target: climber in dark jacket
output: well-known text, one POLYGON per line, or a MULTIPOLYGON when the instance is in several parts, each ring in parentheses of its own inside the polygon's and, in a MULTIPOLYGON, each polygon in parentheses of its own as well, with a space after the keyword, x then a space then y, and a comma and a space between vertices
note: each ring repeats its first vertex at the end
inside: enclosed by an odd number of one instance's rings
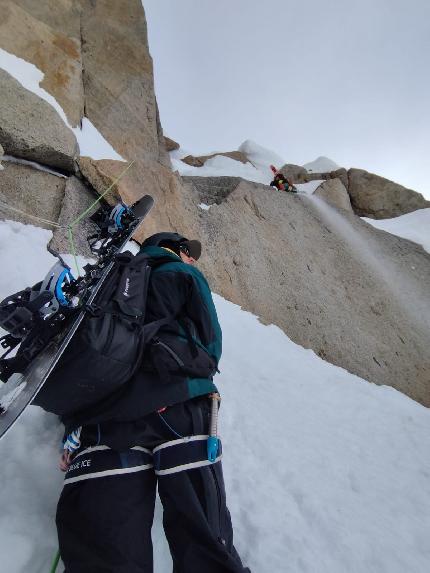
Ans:
POLYGON ((145 323, 171 316, 171 321, 160 329, 147 350, 141 365, 131 380, 119 391, 95 406, 64 421, 70 433, 65 443, 62 468, 67 472, 57 511, 57 524, 61 556, 66 568, 65 573, 95 573, 100 572, 149 573, 153 571, 151 532, 157 483, 164 511, 163 523, 172 556, 174 573, 247 573, 234 547, 231 521, 227 507, 220 459, 222 451, 220 441, 214 462, 208 461, 208 441, 211 402, 219 397, 213 379, 221 354, 221 331, 209 287, 202 273, 193 266, 200 255, 200 242, 188 240, 175 233, 158 233, 143 242, 142 251, 151 255, 153 266, 149 285, 145 323))

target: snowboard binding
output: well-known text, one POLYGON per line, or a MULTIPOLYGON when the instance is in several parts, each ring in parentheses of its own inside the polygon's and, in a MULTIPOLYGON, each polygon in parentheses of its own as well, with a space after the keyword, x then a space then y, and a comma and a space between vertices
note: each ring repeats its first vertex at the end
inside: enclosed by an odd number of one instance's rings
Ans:
POLYGON ((90 219, 98 225, 100 230, 96 233, 86 238, 93 254, 98 255, 105 249, 114 237, 129 229, 135 218, 133 211, 133 206, 129 207, 123 203, 119 203, 111 209, 107 207, 103 207, 93 215, 90 219))
POLYGON ((103 207, 90 218, 99 226, 100 231, 87 237, 91 250, 97 257, 97 261, 84 267, 85 275, 74 278, 70 268, 58 254, 54 253, 58 260, 48 272, 43 281, 7 297, 0 304, 0 326, 8 333, 0 338, 0 346, 5 350, 0 357, 0 380, 6 382, 14 372, 22 372, 31 361, 46 344, 51 339, 69 322, 68 318, 76 316, 76 311, 84 308, 93 287, 98 281, 107 265, 111 262, 124 241, 139 221, 139 214, 133 212, 133 206, 129 207, 122 202, 111 208, 103 207), (19 345, 21 345, 16 356, 7 358, 8 354, 19 345))

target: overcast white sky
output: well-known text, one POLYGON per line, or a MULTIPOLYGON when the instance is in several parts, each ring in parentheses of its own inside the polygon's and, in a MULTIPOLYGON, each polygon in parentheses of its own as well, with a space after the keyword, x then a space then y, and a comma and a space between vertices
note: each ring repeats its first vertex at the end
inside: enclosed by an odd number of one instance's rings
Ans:
POLYGON ((430 197, 430 0, 248 0, 143 0, 148 22, 150 50, 154 60, 156 90, 164 132, 194 153, 236 149, 244 140, 251 139, 283 156, 287 162, 301 164, 311 161, 320 155, 328 156, 341 166, 362 168, 397 181, 430 197))

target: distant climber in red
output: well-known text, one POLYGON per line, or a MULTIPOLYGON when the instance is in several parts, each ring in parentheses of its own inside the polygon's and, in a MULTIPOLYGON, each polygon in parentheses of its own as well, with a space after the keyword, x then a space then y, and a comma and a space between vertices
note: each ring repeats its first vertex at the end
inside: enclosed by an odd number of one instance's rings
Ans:
POLYGON ((279 190, 282 191, 297 193, 296 187, 274 166, 270 165, 271 170, 274 174, 274 179, 271 181, 270 186, 274 187, 279 190))

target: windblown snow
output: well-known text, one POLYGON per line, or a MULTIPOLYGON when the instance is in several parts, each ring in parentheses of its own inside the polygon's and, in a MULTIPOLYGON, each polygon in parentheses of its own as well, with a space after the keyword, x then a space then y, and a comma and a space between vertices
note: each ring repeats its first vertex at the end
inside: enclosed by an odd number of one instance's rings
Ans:
MULTIPOLYGON (((278 327, 262 325, 255 316, 216 295, 215 300, 224 336, 224 351, 217 380, 223 399, 220 418, 220 431, 224 446, 224 468, 228 500, 234 524, 236 545, 245 562, 253 572, 290 573, 427 573, 430 568, 430 411, 391 388, 376 386, 322 360, 312 352, 294 344, 278 327)), ((56 501, 61 489, 62 475, 57 466, 62 430, 55 416, 45 413, 37 407, 29 407, 17 424, 0 443, 0 549, 3 571, 10 573, 46 573, 58 548, 54 520, 56 501)), ((44 249, 52 233, 42 229, 9 221, 0 222, 0 298, 41 279, 55 259, 44 249)), ((161 524, 161 511, 158 505, 153 536, 155 548, 155 572, 169 573, 172 567, 161 524)))

